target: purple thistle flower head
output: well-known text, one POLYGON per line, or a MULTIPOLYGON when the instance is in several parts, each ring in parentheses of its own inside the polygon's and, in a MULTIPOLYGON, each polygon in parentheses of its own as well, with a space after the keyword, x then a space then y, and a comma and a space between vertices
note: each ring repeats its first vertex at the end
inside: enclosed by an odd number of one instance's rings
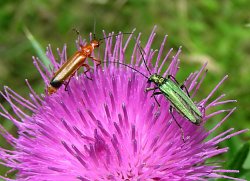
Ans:
MULTIPOLYGON (((206 164, 207 159, 226 152, 228 148, 218 148, 217 144, 247 130, 232 133, 233 128, 219 134, 215 138, 205 139, 212 133, 231 115, 234 110, 222 110, 209 114, 205 114, 207 109, 231 102, 235 100, 221 100, 225 95, 220 96, 214 100, 209 100, 213 94, 228 76, 224 77, 208 96, 196 104, 203 114, 201 126, 193 124, 181 115, 174 108, 173 115, 184 130, 185 142, 183 142, 180 130, 169 111, 170 103, 162 94, 157 97, 160 106, 160 110, 150 93, 144 91, 149 85, 146 78, 137 72, 119 64, 112 63, 108 61, 118 61, 126 63, 148 76, 149 74, 142 59, 142 55, 138 49, 139 37, 134 45, 134 50, 130 59, 126 59, 125 54, 127 47, 133 36, 131 34, 124 44, 122 35, 105 39, 103 54, 99 52, 99 57, 103 57, 104 64, 95 68, 90 74, 92 81, 83 74, 75 75, 70 81, 67 92, 62 85, 52 96, 36 94, 27 81, 27 85, 30 89, 30 99, 26 100, 6 86, 2 95, 10 104, 16 115, 11 115, 2 105, 0 115, 14 123, 18 130, 18 138, 14 137, 1 126, 1 135, 13 146, 14 150, 0 149, 1 164, 16 171, 16 179, 10 179, 6 177, 1 177, 8 181, 12 180, 41 181, 47 180, 62 181, 94 181, 108 180, 115 181, 124 180, 128 181, 187 180, 206 180, 210 178, 225 178, 235 180, 242 180, 223 175, 228 172, 239 172, 235 170, 227 170, 221 169, 219 163, 206 164), (224 112, 228 113, 214 128, 208 131, 203 126, 209 118, 224 112), (114 43, 111 39, 116 39, 114 43)), ((176 76, 179 66, 178 56, 181 49, 174 55, 166 71, 162 71, 166 61, 170 59, 171 50, 164 55, 163 50, 167 37, 165 37, 158 51, 150 49, 155 35, 154 29, 144 49, 143 55, 152 73, 161 74, 164 78, 168 75, 176 76)), ((193 98, 197 92, 205 76, 205 64, 201 70, 191 74, 185 81, 185 85, 193 98)), ((60 60, 58 64, 49 45, 47 55, 56 70, 67 60, 66 46, 59 53, 60 60)), ((35 57, 34 62, 47 87, 53 74, 35 57)), ((80 44, 86 43, 80 40, 80 44)))

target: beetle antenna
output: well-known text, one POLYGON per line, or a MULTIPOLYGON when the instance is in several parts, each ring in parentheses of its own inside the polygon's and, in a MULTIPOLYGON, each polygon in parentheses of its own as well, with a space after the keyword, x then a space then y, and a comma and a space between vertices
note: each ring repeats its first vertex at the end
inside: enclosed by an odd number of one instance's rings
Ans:
POLYGON ((79 39, 81 39, 80 35, 80 31, 75 27, 71 29, 76 33, 78 38, 77 43, 79 46, 79 47, 83 46, 81 44, 81 40, 79 39))
POLYGON ((147 65, 146 61, 143 55, 144 50, 143 49, 138 43, 136 39, 135 38, 134 36, 135 42, 136 40, 136 44, 141 54, 142 58, 147 70, 148 70, 149 74, 152 75, 152 74, 148 66, 147 65))
POLYGON ((80 31, 76 28, 71 29, 77 34, 78 37, 80 35, 80 31))
POLYGON ((108 63, 106 62, 111 63, 115 63, 128 67, 133 70, 137 72, 146 78, 149 79, 149 77, 144 74, 133 67, 124 63, 116 61, 102 61, 102 63, 108 63))
POLYGON ((123 33, 116 33, 118 34, 108 36, 101 39, 98 40, 100 41, 111 37, 120 35, 125 34, 133 34, 133 32, 125 32, 123 33))
POLYGON ((94 31, 93 35, 93 39, 96 39, 96 17, 94 17, 94 22, 93 33, 94 31))

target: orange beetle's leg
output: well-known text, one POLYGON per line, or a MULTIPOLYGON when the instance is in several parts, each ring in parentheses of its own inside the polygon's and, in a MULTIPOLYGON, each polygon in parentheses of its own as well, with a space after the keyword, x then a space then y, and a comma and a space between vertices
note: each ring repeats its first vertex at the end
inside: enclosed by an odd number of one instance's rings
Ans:
POLYGON ((68 91, 68 89, 67 89, 71 78, 76 74, 76 72, 79 68, 69 77, 69 78, 67 82, 64 83, 65 87, 65 91, 68 91))
POLYGON ((86 73, 90 71, 91 68, 90 67, 88 64, 83 64, 81 65, 87 68, 86 72, 85 70, 84 73, 86 76, 86 73))
MULTIPOLYGON (((88 77, 86 73, 90 71, 91 68, 90 67, 88 64, 83 64, 81 65, 87 68, 86 72, 85 70, 84 73, 88 79, 92 80, 92 78, 88 77)), ((69 78, 67 82, 65 84, 65 91, 67 91, 67 88, 69 84, 70 80, 76 73, 80 67, 69 77, 69 78)))
POLYGON ((91 68, 90 67, 88 64, 83 64, 82 66, 86 67, 87 69, 88 70, 84 71, 85 76, 89 79, 92 80, 92 78, 88 77, 86 73, 90 71, 91 68))
POLYGON ((89 58, 90 58, 96 62, 97 62, 96 66, 99 66, 101 63, 102 62, 98 59, 94 57, 90 56, 89 58))

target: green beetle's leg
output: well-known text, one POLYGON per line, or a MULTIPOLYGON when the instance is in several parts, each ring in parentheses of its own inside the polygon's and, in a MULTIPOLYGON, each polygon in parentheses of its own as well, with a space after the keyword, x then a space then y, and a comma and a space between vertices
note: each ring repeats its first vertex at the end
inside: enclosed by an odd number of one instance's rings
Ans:
MULTIPOLYGON (((187 94, 190 98, 190 95, 185 85, 183 83, 180 87, 181 89, 186 91, 187 94)), ((174 76, 170 75, 168 75, 169 80, 170 78, 175 81, 176 84, 180 85, 178 81, 176 80, 174 76)), ((185 79, 184 83, 186 81, 185 79)))
POLYGON ((153 96, 158 106, 159 107, 160 107, 160 103, 158 101, 155 96, 158 95, 162 94, 162 92, 155 92, 155 88, 154 91, 152 95, 151 96, 152 98, 153 96))
POLYGON ((145 91, 146 92, 153 90, 155 91, 155 90, 159 88, 157 87, 148 87, 150 88, 146 88, 145 91))
POLYGON ((190 98, 190 95, 188 91, 188 90, 184 84, 183 83, 180 87, 181 89, 186 91, 187 94, 190 98))
POLYGON ((169 80, 171 77, 173 81, 175 81, 176 84, 180 85, 178 81, 176 80, 174 76, 170 75, 167 76, 169 80))
POLYGON ((162 94, 161 92, 156 92, 154 91, 160 87, 152 87, 150 88, 151 87, 147 88, 146 87, 145 92, 147 92, 153 90, 153 94, 151 96, 152 98, 153 96, 158 106, 158 110, 160 108, 160 104, 156 98, 155 95, 162 94))
POLYGON ((171 105, 169 110, 170 112, 170 113, 172 116, 174 120, 180 129, 182 135, 182 139, 184 143, 185 141, 184 132, 182 127, 181 126, 175 118, 173 114, 173 108, 171 105))
POLYGON ((164 94, 161 92, 155 92, 150 96, 152 97, 157 95, 164 94))
POLYGON ((151 96, 152 98, 153 96, 158 106, 158 108, 160 108, 160 104, 156 98, 155 96, 158 95, 162 94, 162 92, 155 92, 155 88, 154 91, 152 95, 151 96))

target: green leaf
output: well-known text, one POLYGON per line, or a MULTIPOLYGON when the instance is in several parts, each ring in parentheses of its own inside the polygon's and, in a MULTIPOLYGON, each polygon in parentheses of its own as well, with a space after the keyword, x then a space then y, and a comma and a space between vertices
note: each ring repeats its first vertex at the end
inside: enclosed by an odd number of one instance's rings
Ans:
POLYGON ((245 143, 241 149, 237 152, 235 157, 233 157, 231 161, 228 163, 230 163, 228 167, 230 169, 239 170, 240 172, 240 174, 235 174, 235 173, 232 175, 241 175, 241 170, 243 173, 244 168, 243 170, 243 165, 248 155, 249 151, 250 144, 249 143, 245 143))
MULTIPOLYGON (((245 143, 242 147, 232 158, 229 162, 229 163, 226 167, 226 169, 231 170, 239 170, 239 173, 227 173, 226 175, 231 177, 240 178, 238 177, 244 178, 244 174, 245 176, 248 172, 249 174, 249 170, 243 168, 243 165, 245 161, 247 158, 249 151, 250 144, 249 143, 245 143)), ((222 181, 226 179, 217 179, 218 181, 222 181)))
POLYGON ((24 32, 26 36, 29 40, 35 51, 36 51, 39 58, 48 69, 51 69, 49 68, 53 66, 52 65, 48 58, 47 57, 45 53, 45 52, 40 44, 30 32, 27 27, 24 27, 24 32))

